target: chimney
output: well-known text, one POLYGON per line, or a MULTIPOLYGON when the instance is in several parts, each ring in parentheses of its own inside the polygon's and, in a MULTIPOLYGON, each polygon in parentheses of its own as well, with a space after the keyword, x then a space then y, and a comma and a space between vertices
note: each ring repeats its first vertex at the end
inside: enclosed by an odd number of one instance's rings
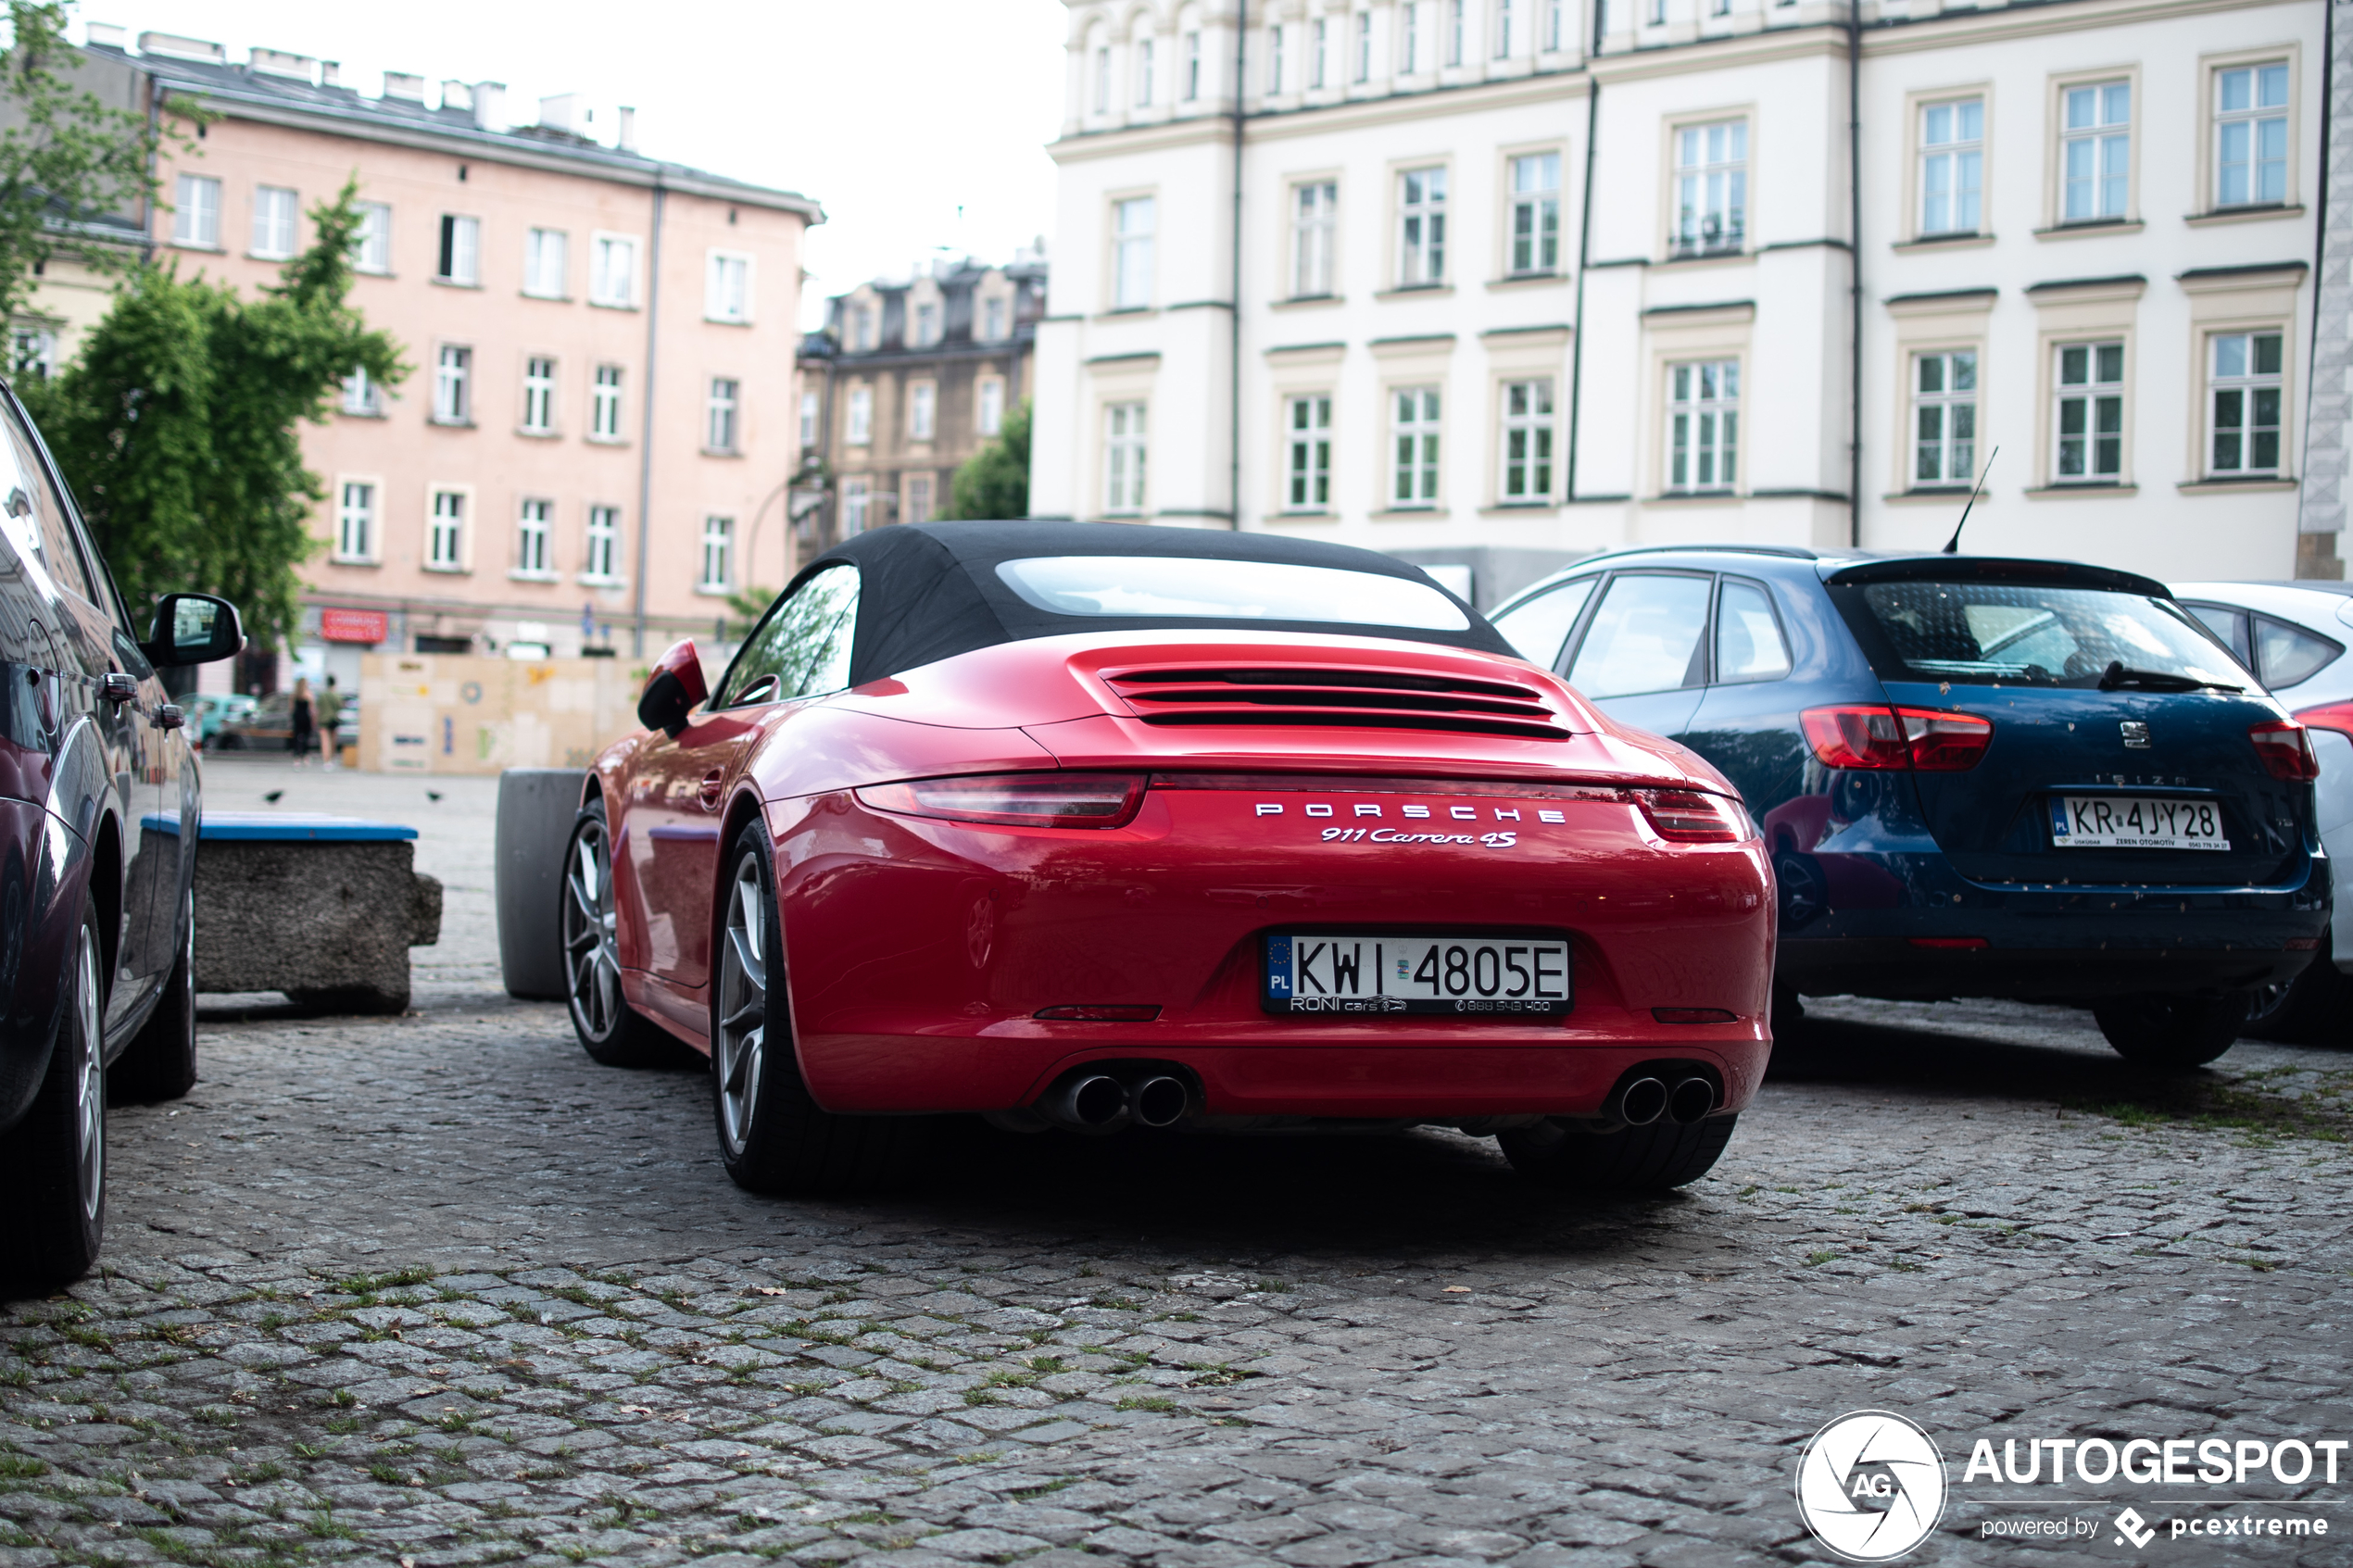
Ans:
POLYGON ((139 34, 138 46, 140 54, 165 57, 226 65, 226 50, 221 44, 157 31, 148 31, 139 34))
POLYGON ((465 82, 446 79, 441 84, 441 107, 445 110, 472 110, 473 104, 472 89, 465 82))
POLYGON ((421 75, 409 73, 385 71, 383 80, 382 97, 388 100, 405 100, 422 104, 425 96, 425 81, 421 75))
POLYGON ((624 152, 635 152, 636 148, 636 110, 634 107, 623 106, 618 108, 618 120, 616 139, 616 149, 624 152))
POLYGON ((317 62, 313 57, 271 48, 257 46, 249 50, 248 69, 254 73, 301 81, 306 83, 313 82, 317 62))
POLYGON ((333 87, 339 84, 339 62, 331 60, 321 60, 320 64, 320 84, 323 87, 333 87))
POLYGON ((539 99, 538 125, 542 128, 575 136, 585 135, 585 104, 584 97, 576 93, 545 96, 539 99))
POLYGON ((91 46, 127 51, 130 40, 127 28, 114 24, 90 22, 85 25, 86 43, 91 46))
POLYGON ((476 128, 487 131, 502 131, 508 128, 504 117, 504 97, 506 87, 502 82, 484 82, 473 84, 472 94, 473 118, 476 128))

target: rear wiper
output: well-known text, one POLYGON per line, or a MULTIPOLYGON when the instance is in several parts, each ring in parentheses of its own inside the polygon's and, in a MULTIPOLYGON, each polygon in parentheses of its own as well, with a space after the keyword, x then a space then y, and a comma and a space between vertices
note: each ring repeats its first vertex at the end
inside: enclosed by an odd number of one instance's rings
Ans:
POLYGON ((2243 692, 2244 686, 2199 680, 2178 674, 2129 669, 2120 660, 2114 660, 2108 665, 2097 683, 2099 690, 2108 691, 2129 685, 2146 690, 2171 692, 2185 692, 2203 689, 2230 693, 2243 692))

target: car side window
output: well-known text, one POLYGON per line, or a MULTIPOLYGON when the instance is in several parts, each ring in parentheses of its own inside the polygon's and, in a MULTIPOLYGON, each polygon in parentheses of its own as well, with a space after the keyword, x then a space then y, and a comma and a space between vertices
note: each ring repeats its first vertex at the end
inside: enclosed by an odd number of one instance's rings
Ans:
POLYGON ((1737 578, 1723 578, 1718 594, 1715 677, 1717 683, 1768 682, 1785 678, 1792 670, 1792 659, 1768 589, 1762 583, 1737 578))
POLYGON ((1627 572, 1613 576, 1580 643, 1567 680, 1587 697, 1596 699, 1672 690, 1705 684, 1711 579, 1704 575, 1627 572))
POLYGON ((2345 651, 2342 645, 2291 624, 2261 615, 2253 618, 2259 672, 2266 686, 2276 690, 2298 684, 2335 660, 2345 651))
POLYGON ((824 570, 802 583, 790 597, 776 606, 739 652, 724 683, 714 709, 768 703, 837 691, 846 687, 860 597, 860 575, 856 567, 841 563, 824 570))
POLYGON ((2225 606, 2184 601, 2183 606, 2216 637, 2231 649, 2243 666, 2252 668, 2253 663, 2246 613, 2225 606))
POLYGON ((5 430, 5 452, 0 454, 0 516, 22 555, 34 558, 54 583, 95 606, 106 607, 108 596, 93 581, 91 565, 83 559, 70 518, 48 479, 36 445, 13 408, 0 403, 0 430, 5 430))
POLYGON ((1496 628, 1522 657, 1547 669, 1555 668, 1565 642, 1600 578, 1589 577, 1569 581, 1514 608, 1493 621, 1496 628))

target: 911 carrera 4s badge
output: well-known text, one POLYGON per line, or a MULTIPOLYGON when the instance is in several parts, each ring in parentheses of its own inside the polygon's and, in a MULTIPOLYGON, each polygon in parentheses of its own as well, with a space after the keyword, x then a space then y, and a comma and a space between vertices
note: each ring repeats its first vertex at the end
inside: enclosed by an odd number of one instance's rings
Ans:
MULTIPOLYGON (((1565 824, 1566 814, 1561 809, 1511 806, 1477 807, 1466 805, 1438 807, 1418 803, 1356 802, 1345 813, 1338 804, 1310 801, 1298 808, 1308 819, 1382 819, 1391 810, 1410 823, 1445 824, 1451 831, 1431 831, 1416 826, 1327 826, 1319 831, 1320 843, 1476 847, 1492 849, 1516 847, 1519 828, 1496 828, 1481 832, 1453 826, 1488 821, 1520 823, 1531 817, 1540 823, 1565 824)), ((1290 808, 1280 802, 1259 802, 1252 814, 1259 818, 1285 816, 1290 808)))
POLYGON ((1286 1014, 1345 1015, 1557 1016, 1568 1012, 1573 1002, 1568 944, 1562 939, 1408 935, 1363 935, 1290 933, 1265 935, 1262 1003, 1265 1011, 1286 1014))

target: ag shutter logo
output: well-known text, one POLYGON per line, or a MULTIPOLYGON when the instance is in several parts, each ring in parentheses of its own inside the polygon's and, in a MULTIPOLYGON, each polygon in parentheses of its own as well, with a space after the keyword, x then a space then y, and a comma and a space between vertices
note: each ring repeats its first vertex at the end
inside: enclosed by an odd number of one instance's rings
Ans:
POLYGON ((1862 1411, 1843 1415, 1819 1429, 1806 1446, 1799 1464, 1795 1493, 1801 1517, 1818 1539, 1837 1555, 1859 1562, 1889 1562, 1912 1551, 1934 1531, 1946 1503, 1946 1476, 1940 1452, 1923 1429, 1903 1416, 1881 1411, 1862 1411))

